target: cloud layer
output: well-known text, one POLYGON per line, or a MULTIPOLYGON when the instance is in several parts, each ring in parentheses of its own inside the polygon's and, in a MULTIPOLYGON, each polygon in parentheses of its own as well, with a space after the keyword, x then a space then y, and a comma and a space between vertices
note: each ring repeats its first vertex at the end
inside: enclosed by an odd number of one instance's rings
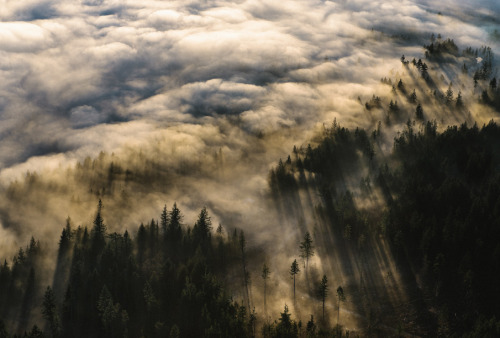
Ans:
MULTIPOLYGON (((268 131, 325 120, 335 111, 340 115, 350 115, 350 109, 336 103, 337 97, 346 98, 341 91, 344 85, 354 83, 367 87, 397 65, 397 57, 404 51, 405 45, 394 43, 394 35, 422 37, 434 32, 447 36, 454 34, 460 26, 459 42, 486 41, 488 37, 486 30, 463 21, 455 15, 446 16, 446 3, 433 12, 430 4, 424 1, 351 1, 347 2, 315 1, 306 2, 288 1, 272 4, 262 1, 147 1, 139 3, 134 1, 14 1, 6 0, 0 11, 0 51, 2 58, 0 94, 1 122, 0 168, 5 168, 28 160, 31 156, 70 151, 75 152, 88 145, 81 129, 90 131, 102 124, 121 124, 121 129, 132 139, 127 123, 134 121, 147 121, 153 128, 171 123, 200 123, 199 119, 205 117, 238 116, 241 128, 252 132, 268 131), (80 144, 72 141, 75 130, 80 136, 80 144)), ((475 12, 478 17, 492 14, 497 8, 487 1, 475 12)), ((107 148, 105 132, 100 140, 91 139, 95 151, 107 148)))

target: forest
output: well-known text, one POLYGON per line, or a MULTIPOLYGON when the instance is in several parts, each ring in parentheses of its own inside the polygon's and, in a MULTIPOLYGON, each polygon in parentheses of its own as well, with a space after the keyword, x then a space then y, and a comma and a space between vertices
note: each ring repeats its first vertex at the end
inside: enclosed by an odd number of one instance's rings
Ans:
MULTIPOLYGON (((319 187, 322 204, 316 206, 316 214, 343 239, 342 250, 357 250, 359 255, 370 250, 368 238, 381 235, 388 240, 396 258, 396 264, 411 285, 420 277, 416 334, 443 335, 495 336, 500 333, 499 306, 500 246, 498 242, 500 225, 500 127, 493 122, 481 127, 461 125, 438 132, 434 123, 426 122, 418 126, 410 121, 394 142, 391 157, 384 164, 375 151, 380 134, 369 135, 362 128, 351 131, 334 122, 317 145, 295 150, 293 157, 279 164, 270 174, 270 190, 275 200, 290 199, 301 190, 313 185, 319 187), (362 169, 368 163, 368 173, 353 192, 338 185, 339 177, 362 169), (372 199, 378 190, 385 207, 358 207, 354 195, 372 199)), ((5 259, 0 269, 1 311, 0 333, 2 337, 85 337, 89 336, 110 337, 236 337, 323 337, 389 333, 374 325, 361 332, 350 332, 321 320, 321 310, 306 323, 296 321, 285 303, 280 318, 264 320, 265 304, 252 304, 248 290, 252 280, 273 278, 273 272, 262 260, 263 271, 250 271, 248 262, 263 259, 256 251, 248 251, 244 232, 234 227, 213 226, 207 208, 202 208, 193 226, 186 225, 176 203, 169 211, 165 205, 157 220, 153 219, 130 233, 110 233, 106 231, 105 207, 99 199, 92 227, 74 226, 69 218, 60 235, 53 283, 45 286, 38 277, 43 271, 44 247, 52 243, 41 243, 34 239, 11 260, 5 259), (228 290, 240 289, 241 301, 236 301, 228 290)), ((323 302, 341 302, 344 297, 357 297, 348 291, 329 284, 325 275, 312 290, 319 306, 323 302)), ((300 245, 301 257, 304 261, 324 250, 317 231, 315 236, 305 233, 300 245)), ((290 276, 295 277, 302 267, 295 259, 290 268, 290 276)), ((300 300, 294 308, 300 308, 300 300)))

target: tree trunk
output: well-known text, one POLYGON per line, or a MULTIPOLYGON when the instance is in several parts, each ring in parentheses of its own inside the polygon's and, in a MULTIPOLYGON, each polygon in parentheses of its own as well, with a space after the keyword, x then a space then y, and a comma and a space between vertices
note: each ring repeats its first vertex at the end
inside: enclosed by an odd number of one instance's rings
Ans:
POLYGON ((264 312, 267 317, 267 312, 266 297, 266 279, 264 279, 264 312))
POLYGON ((323 320, 324 322, 324 318, 325 306, 325 299, 323 296, 323 314, 322 312, 323 316, 323 320))
POLYGON ((337 330, 340 331, 339 321, 340 313, 340 307, 341 301, 339 296, 338 305, 338 311, 337 326, 337 330))

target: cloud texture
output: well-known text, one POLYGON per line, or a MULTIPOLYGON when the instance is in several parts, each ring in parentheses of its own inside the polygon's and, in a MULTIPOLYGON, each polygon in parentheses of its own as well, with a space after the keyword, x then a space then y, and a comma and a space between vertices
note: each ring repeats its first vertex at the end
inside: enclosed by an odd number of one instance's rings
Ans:
MULTIPOLYGON (((89 143, 82 136, 77 144, 71 139, 74 134, 103 125, 116 124, 132 139, 128 123, 139 120, 148 122, 151 128, 176 123, 200 123, 199 118, 229 116, 238 117, 241 128, 256 132, 275 131, 282 128, 322 121, 336 111, 340 116, 353 113, 337 102, 337 97, 345 98, 341 90, 344 85, 354 83, 367 87, 397 65, 397 58, 404 50, 404 45, 395 45, 393 35, 413 34, 418 37, 439 31, 443 36, 453 35, 459 25, 462 36, 454 37, 460 42, 487 41, 487 30, 464 22, 455 16, 437 15, 427 2, 397 1, 351 1, 347 2, 315 1, 306 2, 286 1, 275 4, 263 1, 143 1, 18 1, 4 0, 0 12, 0 51, 2 58, 0 94, 1 127, 0 167, 5 168, 28 160, 31 156, 70 151, 72 156, 89 143)), ((490 14, 498 8, 486 1, 477 12, 477 16, 490 14)), ((103 139, 90 141, 96 145, 89 153, 109 148, 103 132, 103 139)))

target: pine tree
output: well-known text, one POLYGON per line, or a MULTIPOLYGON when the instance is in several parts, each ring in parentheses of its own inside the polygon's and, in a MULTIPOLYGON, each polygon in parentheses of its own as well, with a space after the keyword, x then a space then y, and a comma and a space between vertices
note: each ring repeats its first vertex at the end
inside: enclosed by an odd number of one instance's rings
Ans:
POLYGON ((106 286, 103 286, 97 304, 98 315, 104 328, 105 336, 108 337, 124 337, 127 333, 127 329, 126 324, 129 319, 127 311, 121 309, 120 303, 114 303, 111 294, 106 286))
POLYGON ((32 329, 29 333, 25 333, 25 337, 30 338, 43 338, 45 337, 43 333, 36 324, 34 325, 33 325, 32 329))
POLYGON ((414 89, 412 93, 409 98, 409 102, 415 104, 413 103, 417 103, 417 97, 415 89, 414 89))
POLYGON ((27 327, 29 316, 30 318, 31 309, 35 300, 35 294, 36 290, 35 281, 35 271, 33 267, 31 267, 30 270, 27 282, 25 289, 21 310, 19 324, 20 329, 27 327))
POLYGON ((298 335, 298 330, 297 325, 294 320, 291 319, 291 315, 289 312, 288 306, 285 304, 283 313, 281 313, 281 317, 280 317, 275 329, 275 336, 278 337, 297 337, 298 335))
POLYGON ((71 221, 69 217, 68 217, 66 221, 66 225, 61 234, 59 243, 58 258, 60 259, 66 256, 68 253, 71 247, 72 233, 71 225, 71 221))
POLYGON ((91 232, 91 256, 94 264, 96 263, 97 257, 102 251, 105 246, 105 237, 106 227, 103 220, 102 215, 102 202, 99 198, 97 213, 93 223, 94 225, 91 232))
POLYGON ((250 301, 249 290, 250 276, 247 270, 246 253, 246 241, 245 236, 243 230, 240 230, 239 240, 239 244, 241 252, 242 263, 243 273, 243 279, 246 296, 247 305, 249 313, 251 312, 250 301))
POLYGON ((164 205, 161 216, 161 228, 164 235, 165 237, 167 233, 167 228, 169 221, 169 216, 168 214, 166 205, 164 205))
POLYGON ((304 261, 305 259, 305 266, 306 272, 307 274, 308 262, 309 258, 314 256, 314 247, 313 242, 311 236, 309 232, 306 232, 304 236, 304 240, 301 242, 299 247, 300 249, 300 256, 304 261))
POLYGON ((267 283, 268 278, 269 280, 270 271, 268 266, 264 263, 261 276, 264 282, 264 311, 266 315, 267 313, 266 295, 267 283))
POLYGON ((220 222, 216 230, 217 236, 220 238, 222 238, 224 231, 224 230, 221 223, 220 222))
POLYGON ((452 89, 452 85, 451 82, 446 92, 446 104, 449 105, 453 102, 453 94, 454 94, 452 89))
POLYGON ((491 91, 495 92, 497 88, 497 82, 496 78, 493 78, 490 82, 489 84, 491 91))
POLYGON ((464 105, 461 93, 461 91, 459 91, 457 95, 456 103, 456 107, 458 108, 462 108, 464 105))
POLYGON ((418 104, 416 108, 416 113, 415 111, 416 117, 417 119, 422 120, 424 119, 424 114, 423 109, 421 105, 422 104, 418 104))
POLYGON ((341 302, 345 301, 345 295, 342 287, 340 285, 337 289, 338 305, 338 316, 337 325, 339 325, 340 310, 340 306, 341 302))
POLYGON ((173 241, 178 241, 181 239, 182 233, 181 225, 182 219, 182 215, 175 202, 169 214, 169 221, 167 229, 167 238, 168 238, 173 241))
POLYGON ((401 79, 400 79, 397 85, 398 90, 400 91, 404 94, 406 93, 406 89, 401 79))
POLYGON ((45 292, 43 301, 42 306, 42 313, 45 320, 46 320, 52 334, 52 337, 59 337, 61 328, 60 323, 58 312, 56 306, 55 295, 49 285, 45 292))
POLYGON ((193 235, 196 241, 205 242, 210 240, 211 236, 212 225, 210 217, 208 216, 208 212, 205 206, 203 208, 200 213, 198 219, 193 228, 193 235))
POLYGON ((293 291, 294 305, 295 303, 295 298, 296 300, 295 294, 296 276, 300 271, 300 269, 296 259, 291 263, 290 273, 289 271, 291 278, 293 278, 294 285, 293 286, 293 291))
POLYGON ((143 264, 146 257, 147 243, 147 231, 145 226, 141 223, 137 232, 136 240, 137 242, 137 258, 139 266, 142 267, 143 264))
POLYGON ((328 293, 328 287, 327 283, 328 281, 326 276, 325 274, 320 282, 318 289, 318 295, 321 299, 322 301, 322 305, 323 321, 324 319, 325 307, 325 303, 328 293))

